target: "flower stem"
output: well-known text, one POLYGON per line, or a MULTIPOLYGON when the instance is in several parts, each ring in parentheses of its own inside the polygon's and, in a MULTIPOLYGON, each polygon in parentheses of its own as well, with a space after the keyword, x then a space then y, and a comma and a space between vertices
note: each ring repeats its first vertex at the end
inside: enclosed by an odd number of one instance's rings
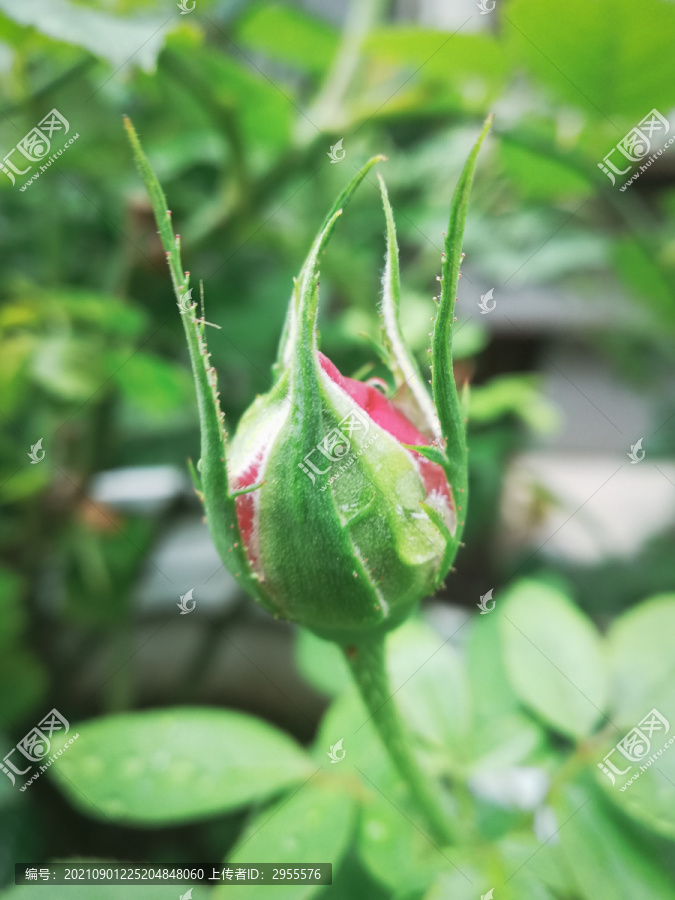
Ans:
POLYGON ((380 636, 355 646, 343 648, 357 686, 388 754, 395 767, 406 783, 434 839, 444 845, 453 842, 452 834, 433 788, 411 751, 409 736, 393 699, 386 668, 385 645, 384 637, 380 636))

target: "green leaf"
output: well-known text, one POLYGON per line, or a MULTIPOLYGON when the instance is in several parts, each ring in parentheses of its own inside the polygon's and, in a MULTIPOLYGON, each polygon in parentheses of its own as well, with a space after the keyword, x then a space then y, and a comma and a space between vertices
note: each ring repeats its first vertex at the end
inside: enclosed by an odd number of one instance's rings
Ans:
POLYGON ((137 352, 132 355, 124 352, 111 352, 106 355, 106 362, 112 372, 112 376, 126 400, 154 418, 160 417, 183 406, 192 395, 190 379, 185 370, 153 354, 137 352))
POLYGON ((590 0, 571 0, 551 6, 532 0, 513 0, 500 8, 504 43, 515 64, 527 66, 536 82, 550 86, 563 101, 584 109, 597 119, 624 114, 615 126, 620 127, 628 118, 638 120, 656 106, 665 114, 675 103, 675 69, 670 39, 675 29, 675 7, 659 0, 642 0, 638 16, 632 0, 590 0), (620 78, 617 73, 628 73, 620 78))
POLYGON ((21 5, 8 0, 0 0, 0 10, 12 20, 21 25, 34 27, 39 32, 54 40, 82 47, 105 60, 117 69, 128 62, 147 71, 154 70, 158 53, 163 45, 169 19, 165 14, 132 18, 114 16, 105 12, 63 0, 22 0, 21 5))
POLYGON ((342 652, 335 643, 321 639, 306 629, 299 629, 297 633, 295 654, 296 658, 296 663, 300 672, 309 683, 321 692, 329 696, 338 695, 353 683, 342 652))
POLYGON ((24 587, 22 579, 14 572, 4 567, 0 567, 0 654, 4 655, 16 641, 24 626, 28 611, 21 605, 21 599, 24 587))
POLYGON ((101 356, 90 339, 69 336, 64 334, 46 338, 41 342, 32 362, 32 372, 34 380, 53 396, 66 401, 75 402, 88 400, 102 388, 106 381, 101 356))
MULTIPOLYGON (((339 779, 327 780, 323 773, 317 773, 289 796, 264 809, 253 818, 227 860, 228 865, 233 866, 251 861, 295 865, 313 862, 332 862, 335 871, 346 851, 353 829, 356 803, 349 784, 339 779)), ((274 896, 304 900, 322 891, 321 885, 276 886, 274 896)), ((247 886, 246 896, 251 900, 261 900, 270 896, 269 886, 247 886)), ((212 900, 239 896, 240 887, 235 891, 235 884, 216 887, 212 900)))
POLYGON ((30 651, 14 647, 10 652, 0 654, 0 708, 3 712, 3 724, 24 722, 29 712, 35 709, 45 694, 48 684, 48 676, 41 660, 30 651))
POLYGON ((526 199, 549 201, 556 198, 583 197, 594 192, 595 188, 591 181, 579 173, 573 166, 510 140, 506 138, 500 142, 500 156, 506 175, 514 182, 522 196, 526 199))
MULTIPOLYGON (((650 745, 641 763, 632 763, 632 767, 623 775, 616 775, 616 783, 612 784, 605 774, 595 765, 593 769, 597 782, 609 800, 620 812, 629 816, 653 832, 675 840, 675 744, 666 745, 673 735, 674 716, 665 714, 671 727, 667 733, 655 731, 649 739, 650 745), (629 784, 632 778, 636 779, 629 784)), ((617 750, 610 758, 619 769, 626 770, 631 763, 617 750)), ((614 736, 608 740, 603 750, 598 753, 596 764, 609 753, 619 736, 614 736)), ((634 720, 637 727, 640 720, 634 720)))
POLYGON ((372 60, 372 66, 377 71, 400 73, 401 69, 409 71, 414 77, 399 87, 396 96, 392 98, 396 111, 412 110, 417 116, 458 107, 475 111, 480 115, 502 87, 508 76, 509 63, 498 41, 490 34, 445 33, 434 30, 400 26, 392 28, 382 28, 372 31, 365 42, 365 50, 372 60))
POLYGON ((116 715, 71 727, 69 738, 75 732, 80 734, 51 768, 57 784, 73 805, 95 818, 138 826, 166 825, 195 820, 256 803, 305 778, 312 770, 308 757, 288 736, 259 720, 244 714, 224 710, 178 708, 167 710, 116 715))
POLYGON ((599 635, 593 625, 562 592, 542 582, 523 580, 512 586, 503 602, 503 614, 500 622, 507 672, 512 685, 522 701, 554 729, 572 738, 580 738, 589 735, 602 715, 606 705, 607 681, 606 665, 599 635))
POLYGON ((575 881, 578 894, 584 900, 597 900, 604 897, 614 900, 633 900, 637 898, 664 898, 672 896, 672 881, 661 867, 644 839, 622 827, 600 800, 591 785, 585 790, 575 784, 566 787, 556 805, 560 826, 559 835, 562 854, 575 881))
POLYGON ((386 787, 386 797, 371 785, 371 794, 364 804, 361 814, 357 849, 362 862, 372 876, 392 890, 421 890, 434 880, 442 870, 450 866, 448 851, 440 849, 426 834, 415 825, 415 812, 410 807, 406 789, 400 784, 386 787))
POLYGON ((654 597, 625 613, 613 623, 607 634, 612 692, 611 719, 617 725, 633 727, 654 707, 675 724, 675 694, 673 690, 675 679, 675 659, 673 655, 673 635, 675 631, 675 594, 663 594, 654 597))
POLYGON ((261 52, 272 58, 281 60, 296 68, 315 73, 320 73, 327 69, 337 50, 339 39, 337 32, 322 20, 307 15, 298 9, 277 3, 263 3, 250 8, 239 21, 236 30, 236 41, 240 44, 261 52))
POLYGON ((539 386, 539 379, 535 376, 515 374, 494 377, 487 384, 471 388, 469 415, 472 422, 478 424, 490 423, 508 414, 515 415, 534 431, 546 434, 554 431, 559 423, 559 416, 555 407, 546 400, 539 386))

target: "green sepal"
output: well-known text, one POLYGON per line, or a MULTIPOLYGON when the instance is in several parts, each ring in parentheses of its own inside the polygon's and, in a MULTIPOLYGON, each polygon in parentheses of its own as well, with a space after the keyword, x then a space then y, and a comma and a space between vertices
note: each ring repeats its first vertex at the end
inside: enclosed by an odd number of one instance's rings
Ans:
POLYGON ((448 461, 446 455, 439 447, 432 445, 413 445, 402 443, 405 448, 416 452, 432 462, 439 465, 445 469, 448 467, 448 461))
POLYGON ((381 312, 384 325, 385 341, 389 367, 394 377, 396 389, 396 404, 419 429, 436 438, 440 438, 440 427, 432 400, 419 374, 419 368, 411 357, 404 342, 399 323, 400 288, 399 252, 393 213, 384 181, 378 172, 378 178, 386 222, 387 245, 384 272, 382 282, 382 299, 381 312))
POLYGON ((231 496, 236 499, 237 497, 259 490, 267 481, 263 481, 238 490, 236 490, 231 492, 231 496))
POLYGON ((452 566, 459 544, 458 540, 450 531, 442 515, 434 508, 421 500, 420 505, 432 522, 440 531, 446 541, 446 550, 438 572, 435 588, 438 588, 442 583, 448 572, 452 566))
POLYGON ((197 470, 191 458, 187 458, 187 463, 188 471, 194 488, 197 493, 203 496, 203 487, 197 470))
MULTIPOLYGON (((226 436, 224 426, 224 416, 219 406, 215 368, 209 366, 209 356, 204 335, 205 327, 204 322, 195 318, 192 310, 182 312, 181 316, 188 347, 197 396, 201 438, 201 455, 199 469, 207 519, 214 543, 224 564, 239 583, 269 609, 275 611, 259 586, 258 576, 251 570, 239 528, 234 497, 229 491, 226 457, 226 436)), ((165 251, 176 299, 179 306, 189 287, 189 279, 182 267, 179 241, 174 233, 165 195, 145 154, 130 120, 125 116, 124 123, 139 170, 148 192, 162 243, 165 251)))
MULTIPOLYGON (((323 247, 327 242, 336 223, 336 214, 346 206, 355 191, 375 164, 386 159, 382 154, 370 159, 357 173, 350 183, 339 194, 325 218, 319 230, 318 235, 325 235, 323 247)), ((292 329, 298 313, 298 298, 295 290, 291 297, 277 353, 277 359, 272 368, 273 375, 276 380, 283 370, 285 357, 287 356, 289 343, 292 339, 292 329)), ((311 250, 303 264, 297 279, 298 284, 303 280, 312 257, 311 250)))
MULTIPOLYGON (((462 242, 473 176, 480 147, 492 124, 492 116, 489 116, 465 164, 453 196, 441 273, 441 291, 437 315, 432 336, 432 390, 448 461, 448 473, 456 508, 458 495, 462 493, 465 509, 468 489, 468 464, 466 440, 465 414, 461 407, 453 372, 452 353, 452 331, 456 294, 462 256, 462 242)), ((463 525, 458 515, 455 543, 460 542, 463 525)))

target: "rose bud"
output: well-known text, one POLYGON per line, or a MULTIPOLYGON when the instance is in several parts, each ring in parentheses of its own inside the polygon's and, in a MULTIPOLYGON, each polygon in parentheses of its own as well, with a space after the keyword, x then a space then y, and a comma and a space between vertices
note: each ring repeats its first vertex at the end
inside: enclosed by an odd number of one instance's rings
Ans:
POLYGON ((399 323, 399 259, 393 215, 383 181, 380 185, 386 220, 387 247, 382 296, 383 342, 377 349, 393 377, 394 393, 388 399, 373 380, 369 384, 345 377, 319 349, 317 321, 319 294, 319 260, 350 196, 381 156, 370 160, 341 194, 326 218, 294 284, 270 392, 257 398, 241 420, 232 441, 228 441, 218 397, 215 371, 209 364, 203 314, 197 317, 164 196, 128 120, 127 125, 134 152, 151 198, 183 320, 196 384, 201 430, 200 490, 213 540, 226 566, 248 591, 277 616, 293 621, 343 646, 361 693, 396 767, 408 783, 436 838, 445 841, 451 836, 442 809, 410 751, 395 706, 387 702, 389 691, 384 662, 384 634, 403 620, 424 597, 440 585, 451 566, 461 541, 467 498, 467 456, 465 424, 452 370, 452 324, 468 198, 478 151, 491 123, 488 119, 466 163, 454 195, 442 259, 438 307, 430 340, 432 397, 403 341, 399 323))

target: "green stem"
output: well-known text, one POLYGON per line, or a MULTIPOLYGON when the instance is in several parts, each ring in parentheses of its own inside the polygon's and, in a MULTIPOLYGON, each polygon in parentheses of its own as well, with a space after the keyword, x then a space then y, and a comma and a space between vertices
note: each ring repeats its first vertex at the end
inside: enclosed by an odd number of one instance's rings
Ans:
POLYGON ((394 703, 386 668, 384 636, 380 636, 355 647, 344 648, 345 655, 364 702, 371 715, 376 728, 384 746, 395 767, 406 783, 435 840, 444 845, 452 843, 453 837, 445 816, 438 802, 436 793, 411 752, 409 735, 394 703))

